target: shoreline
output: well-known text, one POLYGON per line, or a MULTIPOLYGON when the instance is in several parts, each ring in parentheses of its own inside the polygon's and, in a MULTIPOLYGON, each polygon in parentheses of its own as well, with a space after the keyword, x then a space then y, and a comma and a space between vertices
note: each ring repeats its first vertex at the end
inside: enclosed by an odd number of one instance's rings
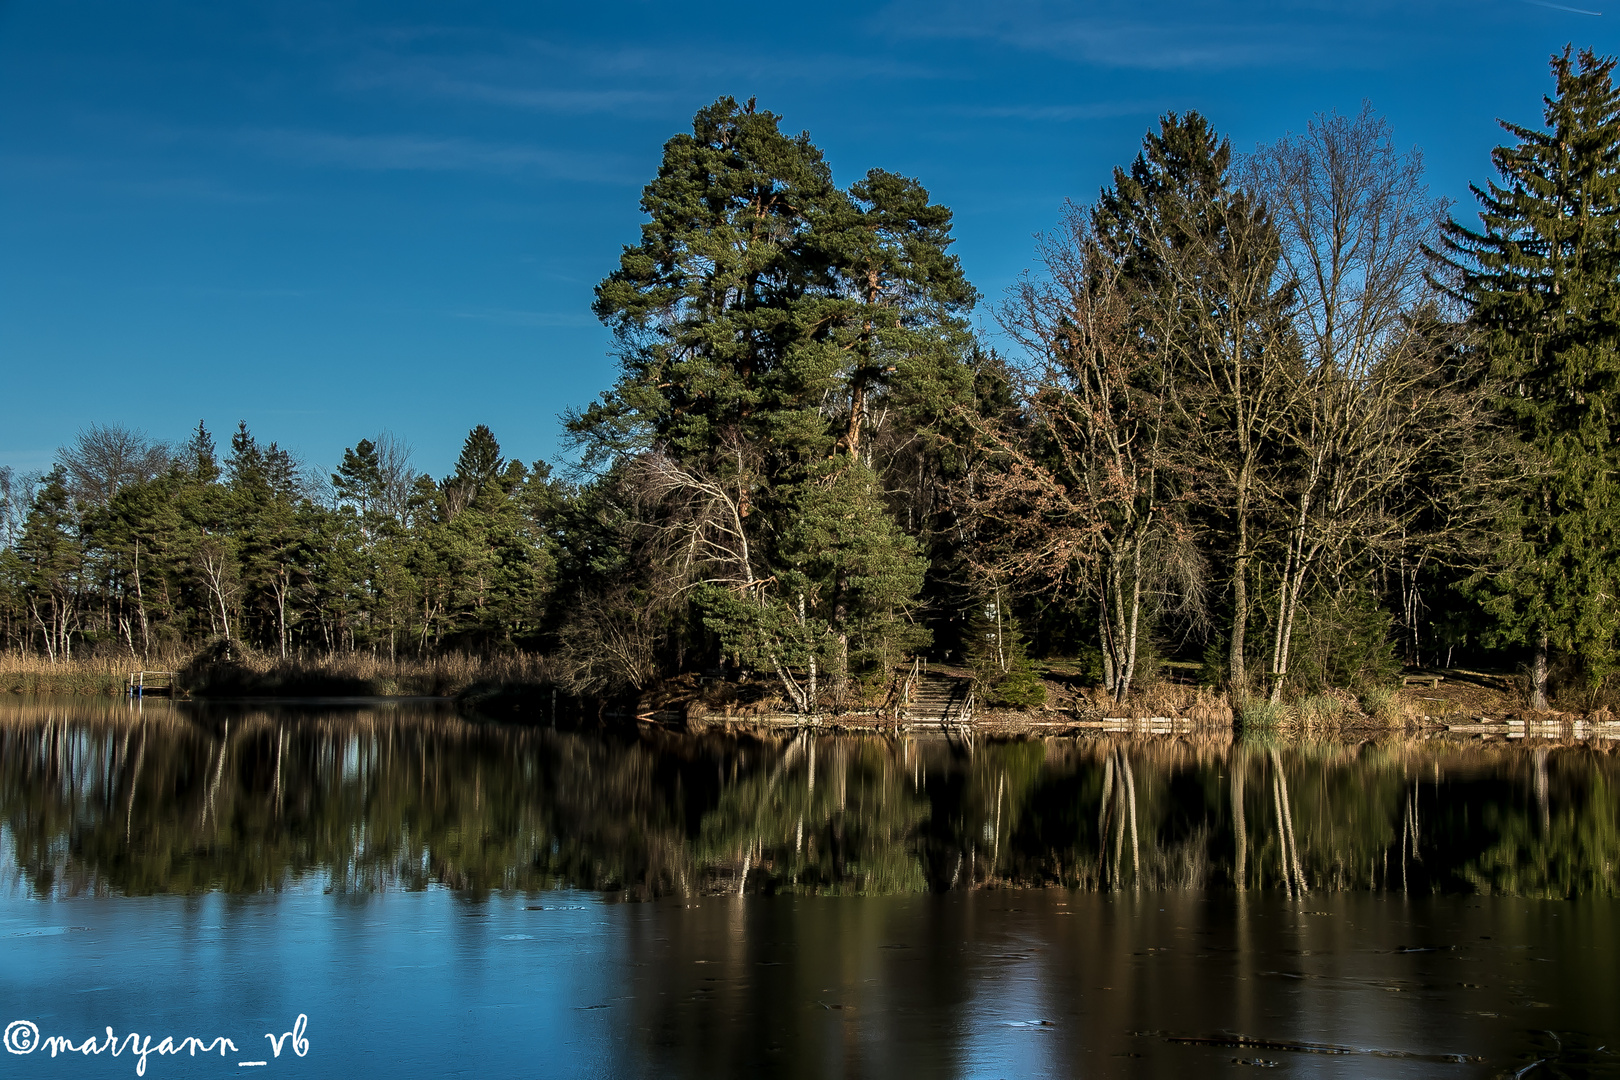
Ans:
MULTIPOLYGON (((568 709, 554 718, 541 709, 484 710, 456 695, 369 695, 154 696, 153 701, 206 709, 256 707, 261 709, 392 708, 411 705, 437 706, 466 722, 568 730, 588 728, 676 738, 715 736, 778 740, 806 735, 884 739, 945 739, 971 748, 978 740, 1063 739, 1109 736, 1166 737, 1225 744, 1247 736, 1365 741, 1396 737, 1451 740, 1500 745, 1553 744, 1620 745, 1620 720, 1593 719, 1570 713, 1529 714, 1516 718, 1473 718, 1458 721, 1430 715, 1407 723, 1386 723, 1360 715, 1329 722, 1294 720, 1272 725, 1245 727, 1241 720, 1215 720, 1168 716, 1121 717, 999 710, 984 713, 965 724, 891 716, 874 712, 808 715, 783 712, 731 715, 704 713, 692 718, 673 710, 637 713, 615 710, 568 709)), ((55 698, 109 701, 110 695, 58 694, 7 694, 20 704, 55 698)), ((123 698, 138 709, 144 698, 123 698)))

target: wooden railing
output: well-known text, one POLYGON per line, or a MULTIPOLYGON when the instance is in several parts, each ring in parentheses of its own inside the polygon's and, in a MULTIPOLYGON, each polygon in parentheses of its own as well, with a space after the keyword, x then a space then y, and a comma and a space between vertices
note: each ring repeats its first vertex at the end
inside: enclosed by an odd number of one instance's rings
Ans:
POLYGON ((909 710, 913 688, 917 680, 921 677, 922 669, 922 662, 921 657, 916 657, 911 670, 905 680, 901 695, 901 708, 909 710))
POLYGON ((130 674, 126 689, 127 696, 140 697, 155 693, 173 696, 175 689, 175 673, 168 671, 137 671, 130 674))

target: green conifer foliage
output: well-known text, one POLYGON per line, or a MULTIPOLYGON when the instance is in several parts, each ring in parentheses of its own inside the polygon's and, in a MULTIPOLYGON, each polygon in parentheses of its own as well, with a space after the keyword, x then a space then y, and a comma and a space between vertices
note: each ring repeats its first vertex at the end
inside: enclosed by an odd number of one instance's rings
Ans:
MULTIPOLYGON (((1245 200, 1233 190, 1230 178, 1231 152, 1230 142, 1218 134, 1206 118, 1197 112, 1171 113, 1162 117, 1159 130, 1145 136, 1143 149, 1128 169, 1115 167, 1112 186, 1103 190, 1093 211, 1094 226, 1115 257, 1125 262, 1126 274, 1149 288, 1166 284, 1171 270, 1165 265, 1168 254, 1188 246, 1188 241, 1223 229, 1221 209, 1233 210, 1240 226, 1248 208, 1245 200)), ((1201 241, 1192 245, 1196 250, 1213 247, 1201 241)))
POLYGON ((1615 563, 1620 451, 1616 443, 1620 380, 1620 96, 1611 79, 1616 60, 1567 50, 1552 61, 1556 92, 1545 99, 1544 130, 1501 122, 1517 142, 1492 151, 1500 181, 1472 188, 1481 208, 1478 232, 1453 221, 1446 230, 1447 254, 1500 388, 1499 407, 1530 449, 1541 475, 1526 486, 1499 530, 1508 537, 1500 554, 1505 570, 1474 582, 1503 640, 1532 646, 1533 705, 1544 708, 1548 649, 1574 654, 1593 681, 1612 671, 1620 622, 1620 569, 1615 563))
POLYGON ((970 374, 959 359, 967 338, 963 315, 976 298, 946 248, 951 215, 913 181, 875 170, 846 195, 806 135, 784 136, 774 115, 725 97, 696 115, 692 132, 669 139, 658 174, 644 191, 642 243, 625 249, 618 269, 598 286, 595 312, 616 334, 623 372, 617 386, 568 425, 596 464, 639 462, 614 474, 662 555, 656 561, 694 580, 643 582, 647 594, 669 598, 671 625, 690 598, 722 654, 778 675, 798 709, 815 709, 828 681, 840 698, 855 668, 881 669, 927 638, 908 618, 926 564, 891 516, 864 440, 874 405, 904 380, 912 396, 956 380, 965 395, 970 374))
POLYGON ((202 420, 198 425, 182 452, 180 460, 188 468, 199 483, 210 483, 218 477, 220 472, 216 454, 215 443, 202 420))
POLYGON ((1046 702, 1046 687, 1040 673, 1030 661, 1026 643, 1013 613, 1005 603, 1003 594, 999 589, 976 606, 968 622, 966 645, 967 656, 975 674, 975 687, 982 703, 989 706, 1022 709, 1038 709, 1046 702))
POLYGON ((875 168, 852 187, 834 222, 819 230, 818 239, 837 277, 839 302, 828 306, 837 316, 836 330, 827 347, 841 352, 847 416, 840 442, 850 454, 859 455, 871 415, 895 397, 914 418, 926 422, 940 416, 946 403, 967 399, 972 370, 961 360, 973 347, 965 317, 978 299, 954 255, 948 253, 952 215, 948 208, 931 202, 927 191, 917 181, 875 168))
POLYGON ((59 464, 42 480, 16 550, 28 588, 29 612, 53 660, 71 658, 73 633, 80 631, 81 577, 84 567, 83 545, 69 495, 66 472, 59 464))
POLYGON ((363 520, 382 499, 384 483, 380 463, 375 444, 369 439, 362 439, 352 448, 346 448, 340 467, 331 477, 334 488, 340 499, 355 505, 363 520))
POLYGON ((486 425, 478 424, 469 432, 457 461, 452 482, 466 492, 468 499, 474 498, 493 480, 503 472, 506 466, 499 444, 491 430, 486 425))
POLYGON ((818 222, 830 222, 845 205, 821 156, 805 134, 790 138, 778 130, 778 117, 727 97, 698 112, 691 132, 668 140, 658 174, 643 192, 642 208, 649 216, 638 245, 624 249, 619 268, 598 286, 595 313, 617 334, 624 373, 618 386, 569 425, 599 455, 665 446, 684 460, 711 455, 725 442, 771 443, 773 456, 813 453, 824 448, 827 433, 804 423, 803 402, 831 390, 835 357, 815 345, 832 331, 827 298, 815 290, 829 272, 813 233, 818 222))

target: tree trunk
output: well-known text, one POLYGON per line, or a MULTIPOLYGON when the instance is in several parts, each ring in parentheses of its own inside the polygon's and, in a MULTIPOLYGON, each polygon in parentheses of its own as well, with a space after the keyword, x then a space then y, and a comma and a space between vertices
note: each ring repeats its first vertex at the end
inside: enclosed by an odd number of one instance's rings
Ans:
POLYGON ((835 707, 844 700, 848 687, 848 634, 847 630, 848 608, 846 599, 849 587, 848 572, 840 569, 835 582, 835 601, 833 607, 833 623, 836 633, 836 645, 835 668, 833 672, 835 707))
POLYGON ((287 589, 285 580, 277 586, 275 592, 277 605, 280 652, 281 659, 286 660, 288 651, 286 611, 287 589))
POLYGON ((41 631, 43 641, 46 647, 49 661, 54 666, 57 661, 57 641, 54 631, 54 618, 52 624, 48 625, 41 614, 37 601, 30 597, 30 609, 41 631))
POLYGON ((135 543, 133 564, 135 589, 137 602, 137 611, 142 632, 142 652, 143 658, 150 653, 149 627, 147 615, 144 603, 139 563, 139 543, 138 538, 135 543))
POLYGON ((1134 547, 1132 559, 1132 593, 1125 642, 1124 668, 1115 695, 1116 701, 1123 702, 1128 694, 1134 678, 1134 671, 1138 649, 1142 595, 1142 562, 1143 541, 1139 536, 1134 547))
POLYGON ((1303 552, 1297 557, 1291 551, 1281 585, 1276 633, 1271 668, 1270 700, 1274 703, 1280 702, 1283 686, 1290 666, 1292 632, 1295 625, 1307 566, 1306 556, 1303 552))
POLYGON ((1107 607, 1107 590, 1105 585, 1103 601, 1099 604, 1098 623, 1099 642, 1102 661, 1102 675, 1104 688, 1111 693, 1115 692, 1116 683, 1115 672, 1112 660, 1107 607))
POLYGON ((1245 667, 1245 640, 1248 611, 1248 575, 1250 555, 1248 548, 1248 525, 1246 508, 1240 506, 1238 521, 1238 545, 1233 574, 1233 606, 1228 675, 1233 696, 1246 695, 1248 683, 1245 667))
POLYGON ((1233 818, 1235 856, 1234 885, 1240 891, 1246 889, 1247 879, 1247 835, 1244 805, 1246 770, 1247 763, 1242 751, 1234 747, 1231 752, 1229 760, 1230 790, 1233 818))
POLYGON ((1547 633, 1542 633, 1539 637, 1530 670, 1530 709, 1538 711, 1545 711, 1549 708, 1546 690, 1548 679, 1548 662, 1549 640, 1547 633))

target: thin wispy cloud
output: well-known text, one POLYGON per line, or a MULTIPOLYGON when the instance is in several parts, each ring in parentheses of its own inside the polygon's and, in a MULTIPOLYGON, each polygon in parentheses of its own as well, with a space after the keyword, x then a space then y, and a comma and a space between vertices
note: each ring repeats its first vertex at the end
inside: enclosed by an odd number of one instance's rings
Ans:
POLYGON ((178 290, 196 295, 226 297, 246 299, 299 299, 316 295, 315 290, 280 287, 216 287, 194 287, 178 290))
POLYGON ((407 63, 403 64, 370 64, 350 73, 346 81, 350 86, 363 89, 381 89, 421 96, 453 99, 570 116, 616 113, 644 113, 658 111, 667 106, 672 96, 668 93, 620 88, 590 89, 529 85, 493 78, 472 77, 449 72, 428 64, 407 63))
POLYGON ((548 328, 575 328, 597 325, 597 320, 588 312, 556 312, 487 308, 485 309, 455 311, 450 313, 453 318, 527 327, 548 328))
POLYGON ((193 203, 206 202, 224 205, 256 205, 278 201, 279 196, 262 191, 246 189, 236 185, 205 177, 154 177, 144 179, 126 176, 119 179, 102 178, 99 182, 105 187, 139 197, 189 202, 193 203))
POLYGON ((27 179, 118 197, 193 203, 209 203, 229 206, 262 204, 275 201, 276 196, 261 190, 247 188, 217 178, 198 175, 163 175, 148 161, 124 157, 53 155, 0 154, 0 171, 13 181, 27 179))
POLYGON ((955 111, 960 115, 977 118, 1020 120, 1035 122, 1067 122, 1135 115, 1156 115, 1163 111, 1157 103, 1146 101, 1125 101, 1121 102, 1107 102, 1039 105, 1029 104, 971 107, 965 107, 955 111))
POLYGON ((888 33, 905 38, 948 38, 996 42, 1021 50, 1104 67, 1214 71, 1309 64, 1337 66, 1376 52, 1371 48, 1385 32, 1363 12, 1341 14, 1332 27, 1323 27, 1318 11, 1307 24, 1297 13, 1283 11, 1266 17, 1243 5, 1208 4, 1173 21, 1154 19, 1139 6, 1097 5, 1080 14, 1039 3, 1013 3, 996 6, 954 5, 930 8, 926 14, 908 1, 889 9, 881 23, 888 33))
POLYGON ((639 184, 642 178, 616 157, 512 143, 489 142, 465 138, 418 135, 355 135, 303 129, 249 129, 236 133, 235 140, 248 149, 300 166, 370 171, 533 173, 555 179, 616 184, 639 184))
POLYGON ((807 54, 801 51, 738 50, 708 39, 672 42, 661 48, 573 48, 556 41, 524 37, 456 40, 450 54, 412 55, 408 48, 423 38, 413 37, 374 45, 349 62, 339 83, 352 90, 388 92, 415 98, 478 103, 564 116, 615 115, 649 117, 688 110, 694 95, 712 93, 716 83, 734 84, 737 94, 782 83, 818 85, 968 78, 964 70, 902 60, 884 50, 869 54, 807 54))
POLYGON ((1542 0, 1523 0, 1530 5, 1539 7, 1588 16, 1601 17, 1603 13, 1596 11, 1567 6, 1542 0))

